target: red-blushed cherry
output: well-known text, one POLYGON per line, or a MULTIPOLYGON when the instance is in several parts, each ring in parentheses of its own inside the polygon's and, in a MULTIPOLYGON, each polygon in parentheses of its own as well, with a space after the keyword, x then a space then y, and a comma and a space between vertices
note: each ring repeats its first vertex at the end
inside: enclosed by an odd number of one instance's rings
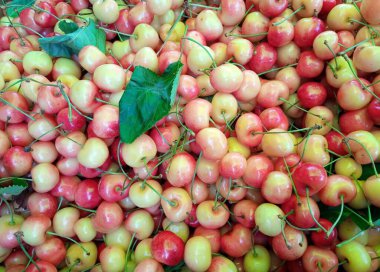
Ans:
POLYGON ((99 195, 103 200, 111 202, 116 202, 121 200, 127 196, 128 196, 130 186, 129 185, 129 178, 121 174, 104 174, 99 181, 98 186, 99 195))
POLYGON ((111 232, 116 229, 122 224, 124 217, 123 211, 118 203, 112 203, 104 201, 102 202, 101 202, 96 211, 95 215, 92 219, 93 224, 95 228, 98 232, 107 233, 111 232))
POLYGON ((369 117, 374 123, 375 125, 379 125, 380 123, 380 101, 376 99, 373 99, 368 105, 367 110, 367 114, 368 112, 369 117))
POLYGON ((362 109, 344 112, 339 116, 339 123, 341 132, 345 134, 348 134, 352 132, 362 130, 369 131, 373 128, 374 124, 374 123, 370 117, 367 108, 362 109))
POLYGON ((119 16, 118 18, 114 24, 118 31, 122 33, 128 34, 132 34, 134 29, 134 26, 133 26, 128 18, 129 16, 129 9, 123 9, 119 11, 119 16))
POLYGON ((256 208, 257 208, 258 204, 252 200, 248 199, 244 199, 239 201, 233 206, 233 210, 234 218, 237 222, 248 228, 253 228, 255 225, 255 220, 254 216, 256 208))
POLYGON ((196 228, 200 226, 199 222, 196 215, 196 211, 197 205, 193 204, 192 209, 189 214, 189 215, 185 220, 184 222, 189 226, 193 228, 196 228))
POLYGON ((58 207, 58 202, 56 198, 57 197, 55 197, 49 193, 41 193, 33 192, 28 198, 27 202, 27 206, 32 215, 35 214, 43 214, 49 217, 49 218, 53 218, 54 214, 55 214, 58 207))
POLYGON ((142 240, 150 237, 154 230, 154 221, 152 216, 150 213, 143 209, 138 209, 129 213, 124 223, 125 228, 131 233, 135 233, 135 237, 140 240, 142 240))
POLYGON ((323 0, 323 5, 319 15, 323 16, 327 16, 328 14, 331 10, 331 9, 337 5, 337 0, 323 0))
POLYGON ((289 200, 292 194, 292 183, 287 173, 285 173, 278 171, 272 171, 267 177, 262 184, 261 191, 263 196, 268 202, 276 204, 282 204, 289 200))
MULTIPOLYGON (((22 146, 24 147, 30 145, 34 139, 29 133, 28 131, 28 127, 26 123, 20 123, 16 124, 8 124, 6 128, 2 131, 5 131, 12 146, 22 146)), ((5 147, 8 145, 4 142, 1 147, 5 149, 5 147)), ((6 148, 7 151, 10 147, 6 148)), ((1 155, 0 155, 1 158, 3 156, 1 155)), ((0 150, 0 154, 2 153, 0 150)))
POLYGON ((193 236, 202 236, 208 239, 211 245, 211 249, 212 253, 216 253, 220 251, 221 243, 221 233, 219 229, 211 229, 200 226, 199 226, 195 228, 193 236))
POLYGON ((245 255, 252 247, 251 230, 248 228, 238 223, 238 224, 233 225, 231 230, 223 234, 221 238, 221 251, 225 252, 228 256, 235 257, 241 257, 245 255))
POLYGON ((196 215, 201 226, 212 229, 216 229, 221 227, 225 225, 229 219, 230 215, 228 208, 226 205, 219 202, 216 202, 216 203, 212 200, 206 200, 198 205, 196 211, 196 215))
POLYGON ((172 232, 164 230, 165 231, 161 231, 153 237, 152 243, 151 245, 152 255, 156 260, 165 265, 174 266, 178 264, 183 260, 184 256, 184 249, 185 245, 182 239, 172 232))
POLYGON ((272 20, 271 19, 270 26, 268 31, 267 40, 268 38, 268 43, 275 47, 280 47, 285 45, 289 43, 293 40, 294 36, 294 27, 291 22, 287 20, 283 22, 283 17, 277 17, 272 20), (279 25, 275 24, 277 23, 281 23, 279 25))
POLYGON ((259 0, 259 11, 264 15, 267 17, 271 18, 279 16, 288 6, 288 0, 272 0, 266 1, 268 0, 259 0))
POLYGON ((334 272, 338 271, 339 261, 337 255, 331 250, 326 248, 314 246, 315 245, 309 245, 302 257, 302 263, 304 267, 305 271, 327 271, 334 272))
POLYGON ((276 128, 285 129, 283 130, 288 130, 289 126, 289 121, 283 110, 279 107, 270 107, 272 108, 267 108, 262 111, 259 116, 261 120, 263 126, 265 130, 270 130, 276 128))
POLYGON ((74 201, 75 199, 75 193, 79 184, 81 181, 78 176, 74 175, 75 176, 65 176, 61 175, 58 183, 49 193, 52 195, 56 197, 63 197, 67 200, 70 201, 74 201))
POLYGON ((62 124, 61 128, 69 132, 80 130, 85 126, 86 122, 86 121, 85 117, 80 114, 76 111, 68 108, 63 108, 57 113, 56 120, 58 124, 62 124))
POLYGON ((301 257, 305 252, 308 247, 307 239, 303 231, 295 229, 287 225, 283 231, 285 233, 275 236, 272 240, 272 246, 273 250, 276 254, 278 256, 283 260, 295 260, 301 257))
POLYGON ((312 17, 308 18, 302 18, 296 22, 295 29, 294 28, 295 33, 294 38, 294 42, 300 47, 311 47, 316 36, 320 33, 324 31, 325 31, 326 27, 325 22, 319 18, 315 17, 312 17))
POLYGON ((196 161, 193 156, 186 152, 179 152, 174 155, 172 159, 170 160, 168 168, 166 172, 166 178, 170 184, 176 187, 182 187, 190 184, 193 179, 196 167, 196 161))
POLYGON ((43 244, 46 240, 46 231, 50 228, 52 223, 51 222, 50 218, 45 215, 39 214, 35 215, 32 215, 26 218, 25 220, 22 224, 20 230, 23 234, 22 238, 25 243, 32 246, 37 246, 43 244))
POLYGON ((348 177, 341 175, 332 175, 327 178, 327 183, 318 194, 318 195, 321 200, 325 205, 334 206, 338 206, 344 203, 350 202, 355 196, 357 191, 356 187, 353 181, 348 177))
POLYGON ((43 1, 36 4, 37 8, 34 17, 35 22, 40 26, 40 27, 45 28, 53 27, 57 22, 57 14, 53 6, 49 3, 45 1, 43 1))
POLYGON ((12 249, 18 247, 18 242, 15 235, 20 229, 24 221, 24 218, 20 215, 14 214, 13 217, 11 215, 7 214, 6 215, 2 215, 0 218, 0 247, 6 249, 12 249))
POLYGON ((56 272, 58 271, 56 267, 56 266, 51 263, 50 262, 41 260, 37 260, 34 265, 33 263, 24 271, 27 272, 37 272, 41 271, 48 272, 56 272))
POLYGON ((325 169, 322 165, 311 163, 304 163, 297 167, 293 173, 292 176, 294 183, 295 188, 300 196, 306 196, 307 194, 310 196, 314 195, 319 192, 323 188, 324 188, 327 183, 327 173, 325 169))
POLYGON ((159 262, 152 258, 147 258, 138 263, 137 265, 134 269, 134 272, 144 272, 153 271, 160 272, 164 272, 164 268, 163 267, 159 262))
POLYGON ((1 26, 0 29, 0 36, 1 46, 0 48, 3 50, 9 50, 10 48, 10 44, 13 39, 17 39, 18 37, 17 33, 12 27, 8 26, 1 26))
POLYGON ((79 206, 88 209, 92 209, 98 207, 98 206, 102 200, 98 190, 98 183, 96 180, 90 179, 85 179, 80 182, 77 187, 75 193, 75 203, 79 206))
POLYGON ((302 161, 300 156, 297 154, 291 154, 287 156, 282 158, 277 158, 274 163, 274 170, 279 171, 280 171, 287 174, 292 173, 294 172, 297 167, 298 166, 302 165, 302 161))
POLYGON ((267 71, 273 68, 277 60, 277 50, 273 46, 266 42, 262 42, 255 47, 254 53, 251 59, 248 64, 249 68, 258 74, 267 71))
POLYGON ((0 121, 6 122, 9 123, 20 123, 24 121, 26 117, 21 111, 26 112, 28 112, 28 103, 26 99, 22 94, 15 92, 6 92, 2 94, 2 101, 0 105, 0 121))
POLYGON ((10 176, 23 176, 30 172, 32 168, 33 159, 31 153, 29 152, 25 152, 23 147, 17 146, 13 146, 7 150, 3 156, 3 166, 10 176))
POLYGON ((65 259, 66 253, 66 249, 64 243, 60 238, 56 237, 52 237, 48 239, 41 245, 35 247, 35 251, 36 255, 40 260, 47 261, 54 265, 58 265, 65 259))
POLYGON ((319 106, 323 105, 327 98, 327 91, 323 84, 316 82, 308 82, 303 84, 302 84, 297 91, 297 96, 302 107, 309 109, 315 106, 319 106))
POLYGON ((257 42, 262 40, 266 37, 266 33, 268 30, 269 26, 269 22, 270 20, 260 12, 258 11, 254 11, 250 13, 245 17, 245 18, 242 25, 241 32, 243 35, 247 35, 249 40, 252 42, 257 42))
POLYGON ((260 188, 262 184, 262 183, 270 172, 273 171, 274 167, 273 163, 269 158, 269 157, 264 154, 257 154, 259 155, 254 155, 247 159, 247 167, 245 173, 243 177, 244 182, 248 185, 256 188, 260 188))
MULTIPOLYGON (((326 232, 321 229, 320 230, 311 232, 311 236, 310 237, 313 244, 319 247, 330 247, 334 245, 337 240, 338 234, 337 230, 335 227, 334 229, 330 234, 327 238, 327 236, 326 232)), ((325 230, 330 231, 331 227, 334 226, 332 222, 324 218, 320 218, 318 221, 319 223, 325 230)))
POLYGON ((245 172, 247 166, 247 162, 245 158, 241 153, 235 152, 230 152, 225 155, 222 159, 220 163, 220 170, 219 170, 221 175, 226 178, 237 179, 241 177, 242 177, 245 172))
POLYGON ((325 136, 326 139, 328 144, 328 149, 334 152, 339 155, 343 156, 347 154, 347 150, 345 150, 344 145, 345 147, 344 140, 344 136, 338 132, 334 131, 329 131, 325 136))
POLYGON ((314 53, 313 51, 303 51, 300 56, 296 69, 298 74, 302 77, 307 78, 314 78, 319 76, 322 72, 324 68, 324 62, 317 57, 314 53))
POLYGON ((316 224, 311 213, 312 212, 316 220, 318 220, 320 216, 320 212, 319 207, 316 202, 313 198, 299 197, 299 201, 293 193, 289 201, 281 205, 281 207, 285 214, 288 214, 287 220, 296 226, 300 228, 311 228, 316 224), (309 201, 310 207, 309 209, 308 201, 309 201))

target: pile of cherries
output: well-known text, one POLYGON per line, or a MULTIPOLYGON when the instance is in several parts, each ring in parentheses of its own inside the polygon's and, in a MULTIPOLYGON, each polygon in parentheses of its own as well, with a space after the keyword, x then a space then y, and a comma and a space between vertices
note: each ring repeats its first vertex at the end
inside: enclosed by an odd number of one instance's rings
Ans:
POLYGON ((144 0, 38 0, 34 3, 20 0, 2 3, 0 25, 0 191, 0 231, 0 272, 102 271, 107 272, 175 271, 334 272, 338 271, 359 272, 378 271, 380 264, 380 225, 376 215, 380 206, 380 179, 376 167, 380 157, 380 7, 378 0, 144 0), (178 83, 176 99, 168 115, 160 120, 148 131, 129 144, 120 141, 119 102, 137 66, 142 66, 160 75, 175 61, 182 61, 183 67, 178 83), (106 52, 90 43, 70 58, 54 57, 40 47, 39 38, 64 35, 61 21, 85 27, 92 19, 106 35, 106 52), (16 192, 26 181, 28 185, 23 192, 16 192), (7 13, 18 10, 14 18, 7 13))

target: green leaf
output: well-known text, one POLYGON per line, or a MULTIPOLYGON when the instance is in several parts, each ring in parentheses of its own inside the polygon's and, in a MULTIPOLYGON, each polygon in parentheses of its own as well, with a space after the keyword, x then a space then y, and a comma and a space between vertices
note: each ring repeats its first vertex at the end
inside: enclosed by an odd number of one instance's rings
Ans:
MULTIPOLYGON (((104 31, 97 28, 95 22, 90 19, 88 25, 77 29, 73 32, 69 32, 76 28, 70 23, 66 22, 62 22, 63 31, 68 34, 46 38, 39 38, 40 47, 44 50, 50 55, 54 57, 63 57, 70 58, 74 54, 78 54, 80 50, 84 47, 88 45, 93 45, 99 48, 104 54, 106 50, 106 36, 104 31)), ((60 23, 60 29, 61 27, 61 21, 60 23)))
POLYGON ((16 196, 20 194, 26 189, 28 188, 28 184, 26 180, 17 178, 12 178, 13 184, 13 185, 8 186, 4 187, 0 187, 0 195, 5 194, 16 196))
MULTIPOLYGON (((362 180, 365 180, 371 176, 375 175, 375 172, 372 164, 365 164, 367 165, 362 165, 362 174, 360 178, 358 179, 362 180)), ((380 163, 375 163, 375 166, 378 173, 380 173, 380 163)))
POLYGON ((68 34, 74 32, 79 29, 78 25, 73 22, 68 21, 64 20, 61 20, 59 23, 59 28, 66 34, 68 34))
POLYGON ((7 7, 6 10, 7 15, 14 18, 15 17, 19 16, 19 13, 23 10, 34 5, 35 0, 14 0, 6 4, 7 7))
POLYGON ((130 81, 119 103, 120 113, 120 132, 121 140, 126 143, 132 143, 138 137, 151 128, 159 120, 168 114, 174 102, 181 72, 183 65, 179 60, 177 62, 170 64, 162 75, 158 75, 146 68, 139 66, 135 68, 130 81))

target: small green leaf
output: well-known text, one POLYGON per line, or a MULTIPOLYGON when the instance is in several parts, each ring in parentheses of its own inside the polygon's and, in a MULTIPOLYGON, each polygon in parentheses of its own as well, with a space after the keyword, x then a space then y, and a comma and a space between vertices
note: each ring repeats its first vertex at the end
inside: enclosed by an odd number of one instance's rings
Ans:
POLYGON ((14 0, 6 4, 7 7, 6 10, 7 15, 14 18, 15 17, 19 16, 19 13, 23 10, 29 7, 33 6, 33 5, 35 2, 35 0, 14 0))
POLYGON ((47 38, 39 38, 40 47, 44 50, 50 55, 54 57, 63 57, 70 58, 74 54, 78 54, 80 50, 84 47, 88 45, 93 45, 99 48, 104 54, 106 50, 106 36, 104 31, 97 28, 95 22, 90 19, 88 25, 80 28, 77 28, 74 32, 70 32, 74 29, 73 23, 64 22, 60 22, 65 29, 61 29, 66 33, 66 31, 71 33, 47 38))
POLYGON ((162 75, 158 75, 146 68, 139 66, 135 68, 130 81, 119 103, 120 113, 120 132, 121 140, 126 143, 132 143, 138 137, 154 126, 156 122, 168 114, 174 102, 176 93, 183 64, 179 60, 177 62, 170 64, 162 75))
POLYGON ((13 184, 13 185, 8 186, 4 187, 0 187, 0 195, 4 194, 16 196, 20 194, 26 189, 28 188, 28 184, 26 180, 17 178, 12 178, 13 184))
MULTIPOLYGON (((362 174, 360 178, 358 179, 362 180, 365 180, 369 178, 371 176, 375 175, 375 172, 372 164, 365 164, 367 165, 362 165, 362 174)), ((378 173, 380 173, 380 163, 375 163, 375 166, 378 173)))
POLYGON ((79 29, 78 25, 73 22, 68 21, 64 20, 61 20, 59 23, 59 28, 66 34, 68 34, 74 32, 79 29))

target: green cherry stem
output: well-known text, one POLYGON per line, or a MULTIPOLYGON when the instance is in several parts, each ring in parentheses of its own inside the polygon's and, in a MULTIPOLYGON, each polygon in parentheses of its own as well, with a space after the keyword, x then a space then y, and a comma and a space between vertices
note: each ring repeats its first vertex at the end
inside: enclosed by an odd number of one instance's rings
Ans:
POLYGON ((215 59, 212 56, 210 52, 205 48, 206 47, 194 39, 189 37, 182 37, 182 39, 188 40, 195 43, 201 47, 201 48, 205 50, 205 51, 212 61, 212 67, 214 68, 218 67, 217 66, 215 59))
POLYGON ((343 51, 337 53, 338 56, 342 56, 346 54, 350 51, 361 45, 366 43, 367 42, 371 40, 371 38, 368 38, 348 48, 343 51))
POLYGON ((336 247, 340 248, 341 247, 349 243, 357 238, 361 235, 362 235, 363 232, 367 230, 362 230, 360 231, 349 239, 342 242, 336 245, 336 247))
POLYGON ((271 69, 258 74, 256 75, 261 76, 269 73, 278 71, 284 68, 297 66, 299 64, 297 63, 292 63, 294 64, 290 64, 280 67, 273 68, 271 69))
POLYGON ((298 205, 299 204, 301 203, 300 198, 300 197, 297 190, 291 173, 288 165, 284 156, 283 159, 285 166, 286 169, 289 177, 291 181, 293 190, 295 194, 297 201, 298 205))
POLYGON ((193 201, 193 188, 196 176, 197 171, 199 166, 200 161, 203 155, 203 154, 202 150, 199 155, 196 163, 194 172, 191 183, 190 190, 190 196, 193 201))
POLYGON ((64 236, 50 231, 48 231, 45 233, 52 236, 56 236, 61 238, 66 239, 79 246, 86 254, 87 256, 88 254, 89 257, 90 253, 85 247, 84 248, 82 244, 73 239, 69 237, 64 236))
POLYGON ((298 13, 299 12, 305 8, 305 6, 303 5, 297 9, 290 14, 285 17, 281 20, 277 22, 272 24, 273 26, 277 26, 288 20, 298 13))
POLYGON ((340 221, 341 217, 342 217, 345 205, 344 204, 344 195, 341 195, 340 197, 341 203, 341 207, 339 215, 336 220, 333 224, 329 230, 326 234, 327 237, 329 237, 334 230, 337 225, 340 221))
POLYGON ((80 206, 70 203, 69 206, 76 208, 80 210, 92 213, 96 213, 96 210, 95 210, 84 208, 80 206))
POLYGON ((309 188, 306 188, 306 197, 308 208, 312 217, 313 221, 317 224, 318 227, 326 233, 328 233, 328 230, 323 227, 315 217, 313 212, 312 211, 310 203, 309 188))
POLYGON ((33 258, 28 252, 25 248, 22 242, 21 238, 23 235, 23 233, 21 232, 17 232, 14 234, 19 245, 21 249, 29 260, 30 260, 31 264, 32 262, 36 268, 37 268, 38 272, 42 272, 40 268, 34 260, 33 258))
POLYGON ((265 36, 269 33, 267 32, 262 32, 250 34, 237 34, 229 32, 227 32, 226 34, 225 32, 225 37, 232 37, 230 36, 235 37, 248 38, 255 37, 265 36))
POLYGON ((10 215, 10 222, 8 222, 12 225, 15 225, 14 216, 13 210, 11 206, 7 200, 1 196, 0 197, 1 202, 2 202, 6 205, 10 215))
POLYGON ((134 232, 132 235, 132 236, 129 243, 128 248, 126 253, 125 272, 129 272, 127 270, 127 263, 129 262, 130 258, 130 252, 132 248, 131 249, 133 242, 133 241, 135 237, 136 233, 134 232))

